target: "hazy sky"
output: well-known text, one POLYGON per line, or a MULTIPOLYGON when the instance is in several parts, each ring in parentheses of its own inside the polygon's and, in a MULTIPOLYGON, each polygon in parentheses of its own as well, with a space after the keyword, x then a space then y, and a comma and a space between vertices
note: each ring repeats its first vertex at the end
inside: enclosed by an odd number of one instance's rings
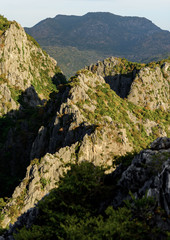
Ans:
POLYGON ((170 30, 170 0, 13 0, 1 0, 0 9, 1 9, 0 13, 6 17, 10 20, 15 20, 20 23, 24 27, 30 27, 34 25, 40 21, 48 17, 53 17, 59 14, 74 15, 83 15, 89 12, 98 12, 96 11, 109 12, 123 16, 135 16, 146 17, 158 26, 165 30, 170 30))

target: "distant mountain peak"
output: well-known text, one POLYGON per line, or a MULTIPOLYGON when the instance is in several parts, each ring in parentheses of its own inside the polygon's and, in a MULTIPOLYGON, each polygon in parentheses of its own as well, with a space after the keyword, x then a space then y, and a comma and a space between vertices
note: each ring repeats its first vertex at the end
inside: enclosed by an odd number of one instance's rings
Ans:
POLYGON ((65 15, 58 15, 54 18, 46 19, 31 28, 26 28, 26 31, 38 41, 40 45, 44 47, 48 53, 52 55, 60 64, 66 75, 72 75, 79 69, 96 61, 99 59, 101 60, 107 57, 112 56, 124 57, 132 61, 143 61, 147 59, 151 59, 155 56, 159 58, 170 53, 170 32, 162 30, 145 17, 131 17, 115 15, 115 14, 107 12, 89 12, 83 16, 65 15), (72 57, 68 57, 69 54, 72 57))

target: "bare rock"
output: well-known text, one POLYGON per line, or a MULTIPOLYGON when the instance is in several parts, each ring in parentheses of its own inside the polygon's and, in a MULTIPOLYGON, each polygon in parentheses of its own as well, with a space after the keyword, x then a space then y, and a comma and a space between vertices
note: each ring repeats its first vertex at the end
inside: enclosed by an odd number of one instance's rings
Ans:
POLYGON ((159 137, 161 138, 157 138, 154 142, 152 142, 150 147, 151 147, 152 150, 155 150, 166 149, 170 148, 170 141, 169 137, 168 139, 165 137, 159 137))
POLYGON ((158 138, 155 142, 159 148, 155 149, 147 149, 140 152, 133 160, 131 165, 123 172, 121 177, 118 183, 119 189, 112 202, 115 208, 122 204, 123 200, 127 198, 130 190, 135 196, 140 198, 145 195, 147 190, 147 195, 155 198, 160 206, 166 211, 168 216, 170 212, 170 148, 168 147, 170 138, 158 138), (162 146, 162 142, 164 143, 162 146))

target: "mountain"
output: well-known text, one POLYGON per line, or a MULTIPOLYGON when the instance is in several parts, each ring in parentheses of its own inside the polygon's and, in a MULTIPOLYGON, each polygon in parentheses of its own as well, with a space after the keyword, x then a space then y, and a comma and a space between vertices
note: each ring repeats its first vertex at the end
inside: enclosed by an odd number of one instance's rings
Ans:
POLYGON ((17 240, 56 239, 114 239, 118 240, 135 239, 141 240, 146 239, 169 239, 170 227, 170 219, 168 216, 170 212, 169 198, 170 196, 169 190, 170 162, 170 139, 164 137, 156 139, 151 145, 149 149, 144 150, 134 157, 130 156, 131 161, 127 164, 128 156, 124 159, 114 172, 110 174, 105 174, 104 169, 91 163, 84 161, 76 165, 71 164, 67 172, 61 177, 58 187, 54 189, 39 202, 35 207, 30 209, 19 217, 15 223, 1 238, 3 240, 13 239, 17 240))
MULTIPOLYGON (((0 239, 24 240, 42 239, 42 233, 47 239, 70 239, 63 235, 59 235, 54 238, 54 234, 62 233, 63 226, 68 227, 65 232, 72 235, 73 224, 79 229, 74 233, 85 231, 86 227, 79 232, 80 227, 92 225, 87 220, 93 222, 95 216, 95 224, 105 220, 105 211, 108 206, 112 206, 111 217, 113 224, 119 215, 121 220, 128 216, 125 234, 126 237, 130 227, 132 234, 130 238, 133 239, 134 229, 138 226, 141 232, 147 235, 153 233, 155 238, 162 239, 167 234, 169 221, 168 215, 169 187, 167 179, 169 179, 169 141, 168 137, 169 127, 169 97, 170 63, 169 59, 147 64, 142 64, 130 62, 123 58, 111 57, 98 62, 78 71, 76 75, 66 81, 61 71, 54 60, 47 55, 31 37, 27 35, 18 23, 9 21, 1 16, 0 20, 1 32, 1 71, 5 76, 1 76, 0 89, 8 89, 1 92, 1 103, 0 130, 1 134, 0 145, 0 234, 0 239), (132 204, 126 203, 131 207, 127 209, 123 207, 123 201, 129 198, 128 191, 131 191, 132 204), (139 151, 149 147, 152 142, 151 148, 145 151, 132 160, 139 151), (121 209, 121 215, 115 210, 120 204, 121 209), (23 227, 22 222, 25 226, 18 235, 17 231, 23 227), (16 103, 7 107, 11 100, 16 103), (132 209, 142 206, 139 211, 132 209), (9 231, 2 229, 10 226, 9 231), (19 215, 22 221, 17 222, 19 215), (147 224, 143 223, 147 216, 147 224), (65 221, 72 225, 64 225, 65 221), (26 230, 35 223, 33 228, 26 230), (39 218, 33 218, 40 213, 39 218), (36 204, 41 207, 35 209, 36 204), (156 199, 161 196, 160 202, 156 199), (42 229, 37 223, 44 226, 42 229), (78 228, 78 222, 82 223, 78 228), (10 98, 5 98, 8 94, 10 98), (156 138, 156 142, 152 143, 156 138)), ((100 233, 99 240, 104 233, 100 233)), ((78 234, 76 239, 81 239, 78 234)))
MULTIPOLYGON (((100 60, 113 55, 114 56, 125 57, 132 61, 142 61, 155 56, 159 57, 170 53, 170 32, 162 30, 146 18, 134 17, 124 17, 109 13, 98 12, 96 13, 88 13, 83 16, 72 16, 58 15, 53 18, 48 18, 40 22, 31 28, 25 28, 26 32, 35 38, 41 46, 55 58, 59 55, 58 60, 64 71, 68 74, 68 68, 70 69, 72 60, 74 61, 80 69, 85 65, 89 65, 91 60, 88 56, 88 51, 93 51, 93 62, 100 60), (60 56, 62 51, 67 55, 72 56, 70 60, 60 56)), ((72 73, 75 72, 75 68, 73 68, 72 73)))
MULTIPOLYGON (((39 97, 42 100, 49 97, 50 93, 56 89, 56 87, 52 80, 52 78, 55 74, 59 74, 61 71, 57 65, 57 62, 46 54, 40 47, 32 37, 25 33, 24 29, 16 22, 10 22, 2 16, 1 21, 3 20, 9 27, 5 29, 1 28, 0 43, 1 41, 0 52, 0 81, 1 85, 0 92, 1 99, 0 108, 0 115, 5 114, 11 110, 19 109, 20 106, 19 101, 19 95, 27 90, 30 95, 34 90, 38 93, 37 98, 39 97)), ((41 104, 41 100, 34 103, 32 102, 27 103, 31 105, 41 104)), ((24 99, 26 102, 26 97, 24 99)))
POLYGON ((24 177, 26 167, 29 163, 29 149, 41 123, 42 108, 47 102, 51 95, 50 94, 55 92, 57 83, 63 82, 62 74, 55 60, 48 56, 40 47, 32 37, 25 33, 24 29, 16 22, 11 22, 2 16, 0 16, 0 99, 0 130, 1 134, 0 145, 0 180, 1 184, 0 189, 0 197, 5 194, 6 198, 11 190, 24 177), (5 144, 5 139, 7 139, 8 144, 5 144))
MULTIPOLYGON (((136 152, 146 147, 156 138, 162 136, 167 136, 168 132, 168 108, 166 91, 168 91, 169 71, 170 63, 165 61, 149 66, 130 63, 124 60, 116 58, 111 58, 97 64, 101 67, 91 66, 78 72, 68 83, 58 86, 58 92, 48 104, 43 108, 41 116, 40 127, 31 143, 31 147, 27 150, 30 161, 25 177, 21 183, 15 190, 10 201, 6 206, 7 214, 2 222, 4 226, 10 222, 15 220, 18 215, 33 207, 39 200, 58 184, 60 177, 69 168, 68 164, 77 164, 83 161, 91 162, 97 166, 110 167, 110 171, 114 170, 113 163, 117 156, 124 155, 129 152, 136 152), (107 75, 112 73, 112 79, 117 87, 114 92, 110 87, 113 84, 106 83, 107 75), (147 83, 151 78, 153 82, 152 89, 148 89, 147 83), (122 84, 126 87, 119 93, 122 84), (122 94, 127 98, 121 98, 122 94), (165 96, 162 92, 165 92, 165 96), (116 92, 120 95, 119 97, 116 92)), ((15 144, 7 139, 5 144, 6 149, 10 149, 15 144)))

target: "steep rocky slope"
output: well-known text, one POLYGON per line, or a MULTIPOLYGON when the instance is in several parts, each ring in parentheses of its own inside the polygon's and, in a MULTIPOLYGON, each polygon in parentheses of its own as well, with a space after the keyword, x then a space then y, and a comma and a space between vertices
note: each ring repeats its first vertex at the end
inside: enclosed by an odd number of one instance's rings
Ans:
MULTIPOLYGON (((98 215, 103 213, 108 206, 112 206, 114 210, 118 207, 125 209, 125 202, 132 211, 127 214, 133 214, 129 220, 130 226, 126 229, 127 220, 125 220, 126 216, 122 216, 121 223, 123 226, 122 233, 119 232, 118 224, 118 220, 112 218, 109 224, 109 232, 107 226, 107 221, 105 220, 104 225, 106 229, 102 231, 103 226, 98 224, 102 221, 100 216, 96 225, 96 215, 89 211, 91 215, 93 225, 88 224, 88 230, 84 231, 88 222, 85 217, 82 223, 83 215, 80 219, 80 223, 73 220, 73 225, 69 221, 68 215, 76 217, 80 216, 73 205, 76 201, 79 206, 79 211, 83 211, 83 206, 80 205, 84 198, 88 201, 88 196, 86 191, 80 190, 82 197, 77 192, 72 195, 69 185, 74 189, 79 186, 79 177, 84 177, 84 182, 87 184, 86 178, 95 182, 95 178, 89 176, 84 167, 88 168, 92 167, 88 164, 84 165, 79 163, 69 175, 65 175, 66 180, 65 184, 68 183, 69 200, 65 198, 64 185, 64 181, 60 183, 59 190, 54 190, 47 196, 34 208, 23 214, 4 236, 1 240, 8 239, 13 239, 12 235, 20 229, 19 236, 15 235, 16 239, 36 239, 36 236, 43 240, 45 236, 49 239, 57 239, 65 233, 68 239, 72 239, 74 235, 80 237, 79 232, 81 224, 84 224, 81 232, 82 237, 91 235, 96 236, 96 228, 98 225, 97 232, 100 232, 97 239, 104 239, 105 234, 116 239, 127 239, 127 234, 135 239, 143 239, 145 236, 148 239, 168 239, 167 232, 170 232, 170 218, 168 217, 170 213, 170 188, 169 184, 170 170, 170 139, 165 137, 156 139, 149 148, 142 151, 134 157, 131 163, 127 166, 126 162, 122 162, 115 171, 110 174, 105 175, 101 178, 93 165, 92 175, 95 171, 99 183, 103 182, 103 186, 92 185, 88 191, 91 198, 89 203, 93 206, 93 210, 97 210, 98 215), (62 216, 68 220, 64 222, 64 229, 61 223, 53 226, 54 222, 57 221, 60 215, 66 208, 68 213, 62 216), (71 212, 69 209, 68 200, 73 208, 71 212), (136 225, 137 228, 134 234, 132 225, 136 225), (69 232, 68 224, 74 228, 69 232), (114 221, 117 221, 114 232, 114 221), (93 202, 95 199, 99 199, 99 206, 97 201, 93 202), (75 194, 78 199, 73 199, 75 194), (64 201, 65 205, 62 205, 62 200, 64 201), (53 214, 49 211, 53 209, 53 214), (55 203, 59 204, 59 208, 55 203), (75 179, 71 176, 74 175, 75 179), (50 214, 53 215, 52 219, 50 214), (103 196, 101 199, 101 193, 103 196), (62 198, 62 193, 64 198, 62 198)), ((125 213, 119 209, 118 216, 125 213)), ((86 211, 90 210, 88 205, 86 211)), ((61 217, 60 221, 63 221, 61 217)))
POLYGON ((7 24, 1 31, 1 97, 1 109, 0 128, 1 132, 0 147, 0 197, 10 197, 6 199, 0 199, 0 225, 4 227, 16 221, 17 217, 32 207, 54 188, 59 185, 59 178, 70 169, 70 164, 80 164, 87 161, 96 166, 102 166, 106 168, 106 173, 112 172, 115 168, 115 163, 119 157, 131 152, 137 152, 147 146, 158 137, 168 136, 169 125, 168 114, 168 84, 170 76, 169 66, 170 64, 167 60, 149 65, 142 65, 129 62, 124 59, 110 58, 81 70, 67 82, 54 61, 40 49, 34 40, 27 36, 21 26, 14 22, 9 22, 4 19, 7 24))
POLYGON ((14 22, 5 21, 9 23, 8 28, 1 32, 0 37, 0 100, 0 115, 5 114, 11 110, 19 109, 19 97, 23 91, 33 86, 37 92, 38 96, 33 96, 36 95, 33 90, 27 90, 28 98, 34 98, 30 104, 34 106, 42 103, 41 100, 48 98, 51 91, 55 90, 55 87, 52 81, 52 77, 57 73, 60 72, 59 68, 56 66, 57 62, 53 59, 48 56, 40 47, 32 37, 26 34, 24 30, 18 23, 14 22))
POLYGON ((16 22, 11 22, 2 16, 0 16, 0 131, 1 135, 0 142, 0 183, 0 196, 9 196, 13 190, 13 189, 24 176, 26 167, 29 165, 30 161, 29 152, 36 135, 43 119, 43 109, 49 99, 51 93, 56 91, 56 85, 64 81, 60 68, 56 64, 58 63, 46 54, 40 47, 32 37, 25 33, 24 29, 16 22))
POLYGON ((127 98, 131 102, 139 106, 143 106, 147 108, 152 110, 157 109, 167 110, 169 106, 169 93, 170 71, 170 60, 161 61, 156 63, 154 62, 147 64, 142 64, 129 62, 125 59, 115 58, 109 58, 103 61, 99 61, 98 64, 90 65, 87 69, 100 76, 104 77, 105 80, 118 95, 123 98, 127 98))
MULTIPOLYGON (((58 184, 59 178, 68 168, 67 163, 79 163, 83 161, 88 161, 97 166, 101 165, 109 167, 111 172, 114 168, 113 163, 117 156, 123 155, 128 152, 137 151, 145 147, 158 136, 167 136, 168 132, 168 113, 155 104, 157 110, 150 110, 149 108, 136 105, 126 99, 120 98, 110 87, 105 81, 101 74, 84 69, 71 79, 69 83, 58 86, 58 92, 48 104, 45 113, 52 114, 48 120, 40 127, 37 135, 35 138, 30 151, 30 156, 31 164, 27 169, 26 177, 15 190, 9 202, 6 206, 3 213, 5 215, 1 224, 5 226, 11 222, 15 221, 17 216, 32 207, 45 195, 58 184)), ((119 59, 111 59, 110 64, 114 61, 122 61, 119 59)), ((153 92, 153 98, 155 97, 153 92)))

